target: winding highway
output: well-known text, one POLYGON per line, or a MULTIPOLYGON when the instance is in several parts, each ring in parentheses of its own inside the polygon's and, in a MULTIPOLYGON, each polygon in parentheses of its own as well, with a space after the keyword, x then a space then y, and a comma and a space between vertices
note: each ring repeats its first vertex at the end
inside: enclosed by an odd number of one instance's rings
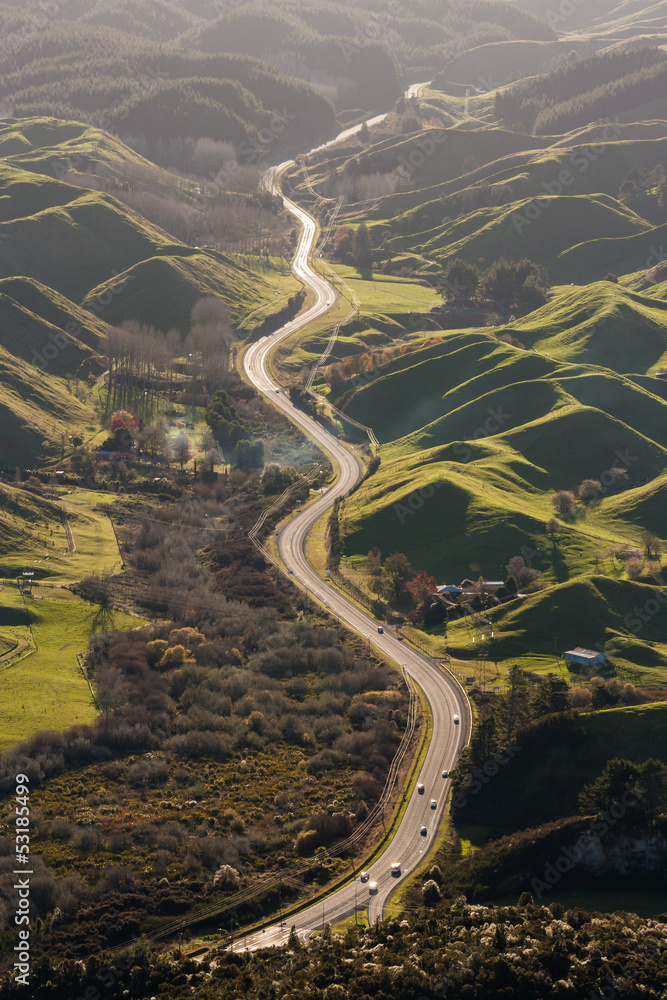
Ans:
MULTIPOLYGON (((458 681, 432 660, 407 645, 389 628, 378 634, 378 623, 319 576, 306 560, 305 548, 310 529, 323 514, 358 481, 364 469, 355 455, 313 419, 294 407, 270 377, 267 360, 280 342, 325 313, 336 299, 334 288, 310 267, 309 260, 316 234, 316 222, 308 213, 285 197, 284 205, 301 223, 302 229, 292 271, 314 292, 315 300, 308 310, 273 334, 253 343, 245 352, 243 362, 246 374, 251 383, 319 445, 338 469, 338 479, 322 496, 288 521, 276 538, 279 555, 288 573, 357 633, 370 639, 378 651, 402 666, 426 695, 434 721, 430 743, 417 780, 424 792, 412 791, 402 817, 390 841, 370 866, 368 880, 354 879, 318 903, 290 917, 286 924, 277 923, 236 942, 235 948, 242 950, 284 943, 293 924, 300 936, 306 937, 326 923, 333 924, 364 908, 368 910, 369 923, 382 916, 383 908, 398 883, 420 864, 436 837, 445 810, 450 783, 442 772, 451 770, 468 738, 470 723, 468 700, 458 681), (400 864, 400 873, 392 873, 392 864, 400 864)), ((265 182, 278 193, 275 179, 292 160, 270 170, 265 182)), ((330 143, 353 134, 354 129, 347 129, 330 143)), ((421 85, 410 87, 408 97, 417 92, 421 85)))

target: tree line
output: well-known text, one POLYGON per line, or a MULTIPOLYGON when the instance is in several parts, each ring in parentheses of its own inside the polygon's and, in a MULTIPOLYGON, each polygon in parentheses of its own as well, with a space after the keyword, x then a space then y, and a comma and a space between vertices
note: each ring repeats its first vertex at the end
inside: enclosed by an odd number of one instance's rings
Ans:
POLYGON ((15 115, 22 117, 50 115, 58 118, 87 122, 125 137, 134 136, 153 157, 161 142, 182 138, 207 138, 235 143, 239 151, 239 162, 255 162, 266 147, 273 151, 283 142, 306 144, 327 133, 335 126, 331 101, 305 82, 290 78, 271 65, 241 55, 205 54, 189 46, 183 52, 145 41, 142 32, 136 36, 76 21, 66 25, 57 20, 50 23, 46 32, 0 41, 0 53, 7 70, 7 98, 15 115), (72 65, 77 67, 76 77, 71 76, 72 65), (276 113, 284 114, 280 122, 276 113))
POLYGON ((504 310, 513 309, 521 313, 529 312, 545 304, 550 286, 547 269, 525 258, 518 261, 508 261, 501 257, 495 261, 482 273, 476 265, 461 258, 455 258, 448 262, 443 274, 437 284, 444 298, 457 305, 487 301, 504 310))
POLYGON ((495 112, 498 118, 511 126, 518 124, 523 128, 537 134, 560 134, 603 117, 620 113, 663 96, 667 79, 667 57, 661 48, 644 46, 637 48, 608 51, 569 60, 545 74, 522 81, 495 92, 495 112))

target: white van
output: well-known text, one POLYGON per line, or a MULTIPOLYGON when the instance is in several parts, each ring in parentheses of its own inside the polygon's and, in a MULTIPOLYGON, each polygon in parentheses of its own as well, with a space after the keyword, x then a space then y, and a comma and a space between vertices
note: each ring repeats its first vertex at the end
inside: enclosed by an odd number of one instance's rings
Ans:
POLYGON ((391 864, 391 874, 394 876, 399 876, 401 873, 401 863, 397 862, 391 864))

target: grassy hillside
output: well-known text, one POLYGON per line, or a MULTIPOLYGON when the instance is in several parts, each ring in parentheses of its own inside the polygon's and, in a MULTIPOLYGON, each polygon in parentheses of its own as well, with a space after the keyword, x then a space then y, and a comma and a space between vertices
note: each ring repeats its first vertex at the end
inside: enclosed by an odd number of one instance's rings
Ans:
MULTIPOLYGON (((462 184, 461 177, 471 171, 472 163, 489 171, 497 170, 503 162, 529 163, 533 151, 540 150, 547 144, 543 138, 523 135, 503 128, 491 127, 481 130, 465 130, 459 127, 438 128, 431 134, 426 130, 403 132, 379 139, 366 148, 359 141, 352 156, 349 149, 342 154, 334 147, 332 151, 313 156, 308 168, 308 176, 319 193, 335 195, 339 186, 344 192, 349 203, 364 200, 363 194, 354 191, 355 178, 397 172, 397 181, 402 171, 410 170, 410 185, 400 184, 396 192, 388 195, 380 189, 378 193, 384 195, 378 205, 370 204, 364 207, 367 217, 392 219, 416 207, 422 212, 426 202, 462 184)), ((300 168, 294 167, 287 173, 287 178, 297 191, 307 194, 307 186, 300 168)))
POLYGON ((667 343, 667 304, 659 294, 660 285, 649 294, 634 293, 622 285, 609 282, 595 282, 586 286, 559 289, 548 304, 507 327, 528 347, 557 359, 599 365, 621 373, 635 372, 646 374, 663 366, 667 343))
MULTIPOLYGON (((117 323, 127 319, 139 319, 165 331, 174 327, 186 332, 191 304, 201 295, 214 294, 224 298, 236 320, 275 298, 273 283, 223 254, 182 245, 134 211, 102 192, 87 191, 51 178, 6 166, 0 168, 0 205, 6 205, 4 222, 0 224, 0 262, 5 273, 25 276, 88 308, 95 307, 107 322, 117 323), (39 254, 34 250, 39 240, 39 254)), ((50 150, 51 161, 57 159, 59 146, 50 150)), ((288 279, 285 286, 294 287, 293 279, 288 279)))
POLYGON ((100 371, 101 361, 97 360, 106 334, 106 325, 89 312, 34 279, 20 278, 0 279, 0 327, 2 331, 2 347, 16 358, 50 371, 59 376, 85 375, 91 368, 100 371))
POLYGON ((0 131, 0 149, 11 154, 0 167, 0 266, 5 277, 0 280, 0 365, 4 389, 1 400, 0 465, 10 467, 56 456, 62 434, 95 427, 93 408, 74 396, 64 380, 101 372, 107 326, 134 319, 165 332, 175 328, 185 335, 189 330, 191 308, 204 295, 220 296, 228 308, 231 319, 242 335, 295 291, 299 284, 272 261, 256 268, 214 250, 203 250, 182 244, 137 212, 103 192, 62 182, 58 176, 108 181, 150 191, 153 197, 169 199, 180 187, 173 175, 148 163, 110 135, 77 123, 37 119, 24 121, 6 120, 0 131))
MULTIPOLYGON (((44 117, 26 118, 0 118, 0 153, 8 166, 60 179, 66 175, 71 178, 81 175, 98 173, 107 180, 116 178, 127 183, 128 173, 146 182, 150 180, 150 189, 156 193, 173 194, 175 181, 174 174, 156 165, 124 143, 113 133, 80 122, 44 117)), ((195 192, 195 183, 184 182, 181 187, 188 192, 195 192)))
MULTIPOLYGON (((405 216, 402 225, 414 231, 428 210, 439 222, 457 205, 456 197, 467 199, 468 207, 474 206, 474 194, 481 195, 479 185, 493 185, 504 204, 532 197, 605 193, 615 197, 623 180, 634 166, 650 170, 667 158, 664 122, 625 125, 615 122, 578 129, 561 137, 528 136, 496 125, 468 130, 458 126, 436 130, 438 141, 433 151, 411 171, 409 189, 386 195, 374 205, 363 206, 368 217, 388 220, 405 216), (439 210, 436 199, 443 199, 439 210)), ((354 169, 342 157, 327 160, 327 169, 335 169, 338 176, 396 169, 403 159, 411 165, 409 155, 428 144, 429 129, 420 132, 379 140, 355 159, 354 169)), ((308 173, 318 179, 318 163, 308 173)), ((319 166, 321 177, 327 176, 324 167, 319 166)))
POLYGON ((0 664, 4 693, 0 706, 0 751, 45 728, 58 729, 93 719, 97 713, 86 681, 79 670, 75 654, 85 652, 90 633, 101 627, 131 628, 144 623, 142 619, 116 611, 101 612, 100 606, 81 600, 65 587, 93 573, 118 572, 122 561, 106 507, 116 496, 77 491, 63 495, 57 502, 29 490, 0 483, 0 664), (34 584, 25 601, 14 584, 14 578, 27 568, 34 572, 34 584), (62 516, 67 517, 76 548, 71 553, 62 516))
POLYGON ((664 498, 667 485, 667 478, 663 474, 642 487, 629 490, 620 496, 607 498, 602 501, 601 510, 612 518, 643 526, 647 530, 659 536, 664 530, 664 498))
POLYGON ((61 510, 58 505, 29 491, 0 483, 0 562, 3 566, 3 576, 6 569, 5 558, 12 555, 20 548, 27 552, 36 546, 43 550, 49 532, 62 526, 61 510))
POLYGON ((561 253, 553 268, 553 273, 556 280, 566 281, 568 277, 578 278, 582 281, 597 281, 606 273, 625 274, 638 269, 652 268, 662 256, 664 243, 667 232, 667 224, 640 233, 624 237, 594 237, 561 253))
POLYGON ((18 187, 21 196, 12 211, 12 218, 2 223, 0 233, 4 238, 0 244, 0 261, 4 273, 32 277, 77 302, 81 302, 87 292, 116 273, 124 271, 139 261, 171 250, 179 252, 166 235, 104 194, 89 192, 37 175, 5 167, 0 172, 0 189, 11 205, 15 205, 14 192, 18 187), (41 253, 34 253, 37 239, 41 253))
MULTIPOLYGON (((456 124, 438 128, 432 95, 438 92, 430 90, 420 106, 421 130, 383 135, 382 128, 372 133, 371 142, 315 155, 307 168, 310 180, 319 193, 333 197, 344 193, 347 203, 337 219, 341 223, 369 222, 377 260, 380 264, 405 258, 405 263, 433 275, 450 257, 461 256, 474 263, 527 256, 549 267, 553 280, 566 283, 603 279, 609 271, 620 274, 652 266, 664 238, 664 212, 657 189, 642 198, 618 193, 631 170, 650 175, 667 163, 667 142, 664 121, 625 124, 615 121, 578 127, 564 136, 528 136, 491 120, 485 124, 463 116, 456 124)), ((309 197, 302 170, 294 167, 288 180, 297 192, 309 197)))
MULTIPOLYGON (((377 378, 347 395, 346 410, 356 419, 373 427, 382 443, 381 466, 344 505, 341 521, 346 553, 363 555, 377 544, 385 556, 394 551, 405 551, 415 568, 435 575, 440 583, 457 581, 465 577, 505 578, 508 560, 521 553, 552 584, 564 584, 600 565, 600 555, 626 545, 637 546, 643 529, 665 536, 659 500, 667 466, 666 402, 661 380, 629 378, 590 364, 574 365, 498 343, 491 335, 473 331, 442 334, 439 342, 389 361, 377 378), (549 497, 559 489, 575 490, 585 478, 604 482, 595 503, 579 505, 575 517, 562 518, 559 544, 547 540, 544 529, 553 512, 549 497), (609 479, 609 468, 624 469, 624 480, 609 479)), ((624 566, 611 559, 608 571, 623 582, 624 566)), ((590 610, 591 622, 607 622, 606 618, 590 610)), ((547 617, 541 608, 534 618, 547 617)), ((536 629, 524 630, 534 638, 536 629)))
MULTIPOLYGON (((483 425, 489 409, 503 398, 505 411, 512 411, 512 417, 503 419, 503 427, 515 427, 539 418, 558 406, 567 407, 575 401, 592 408, 600 409, 619 419, 625 419, 642 432, 666 444, 658 421, 664 404, 662 380, 649 379, 641 387, 634 381, 612 372, 621 350, 615 351, 611 319, 606 348, 597 350, 609 362, 605 368, 592 365, 586 354, 593 353, 590 341, 607 331, 601 320, 592 319, 582 339, 570 338, 568 351, 563 345, 562 354, 569 354, 581 364, 570 364, 559 359, 551 344, 567 337, 565 331, 535 342, 535 353, 498 342, 495 336, 480 331, 440 333, 436 343, 389 361, 369 384, 360 375, 356 389, 346 404, 347 413, 372 426, 382 442, 397 441, 405 436, 436 431, 438 421, 448 415, 459 423, 447 427, 453 433, 449 440, 470 440, 483 425), (514 393, 510 386, 522 386, 514 393)), ((664 333, 652 325, 645 331, 636 325, 633 343, 637 370, 653 366, 661 355, 664 333)), ((558 305, 551 311, 548 305, 522 322, 534 330, 557 329, 558 305)), ((617 286, 605 283, 598 287, 598 305, 614 306, 617 286)), ((577 290, 564 294, 570 314, 578 307, 577 290)), ((508 329, 524 334, 520 324, 513 324, 508 329)), ((618 341, 623 337, 619 323, 618 341)))
MULTIPOLYGON (((587 577, 580 576, 485 613, 492 623, 494 636, 489 643, 489 658, 494 661, 511 661, 532 652, 545 655, 562 652, 577 646, 594 649, 603 649, 610 660, 620 671, 629 670, 634 681, 645 683, 664 681, 667 671, 667 644, 664 606, 655 600, 658 588, 653 585, 599 575, 587 577), (637 613, 637 609, 652 608, 655 603, 661 608, 657 614, 647 614, 645 622, 637 613)), ((448 648, 455 654, 457 650, 470 650, 470 637, 463 625, 455 624, 448 628, 448 648)), ((611 564, 607 561, 604 566, 611 572, 611 564)), ((559 670, 554 662, 551 669, 559 670)))
MULTIPOLYGON (((174 328, 184 333, 189 329, 191 308, 202 295, 217 295, 229 306, 232 319, 241 326, 247 313, 257 305, 259 292, 266 307, 274 297, 275 291, 265 277, 216 251, 198 252, 189 248, 182 248, 182 253, 151 257, 130 266, 120 277, 106 280, 90 290, 82 304, 92 308, 97 301, 104 302, 110 298, 120 282, 124 283, 122 294, 113 297, 103 313, 108 323, 117 324, 130 317, 163 330, 174 328)), ((297 283, 288 279, 281 283, 287 293, 297 283)))
MULTIPOLYGON (((74 724, 92 721, 98 714, 86 680, 79 670, 76 655, 85 653, 90 635, 95 628, 100 608, 76 598, 67 591, 54 591, 27 599, 27 612, 15 588, 4 587, 0 592, 0 630, 4 635, 21 634, 26 628, 29 620, 35 640, 24 656, 8 665, 1 662, 4 694, 0 706, 0 752, 44 729, 62 730, 74 724)), ((121 612, 113 612, 107 623, 113 628, 128 629, 144 624, 144 620, 121 612)))
POLYGON ((44 372, 10 353, 0 346, 0 383, 4 389, 0 398, 0 465, 6 468, 25 467, 37 459, 55 458, 60 452, 62 435, 66 437, 75 430, 93 431, 97 426, 97 418, 91 406, 75 397, 64 380, 48 370, 44 372))
MULTIPOLYGON (((413 249, 426 257, 461 257, 475 264, 479 259, 492 260, 502 257, 514 260, 525 256, 547 266, 552 266, 563 252, 586 239, 591 232, 600 233, 600 238, 615 239, 649 232, 650 224, 620 204, 616 199, 601 195, 543 197, 537 210, 532 198, 520 199, 507 205, 484 207, 472 211, 461 219, 446 222, 442 225, 405 236, 399 235, 385 241, 385 245, 391 250, 413 249), (530 214, 537 214, 539 224, 532 224, 530 214)), ((562 281, 576 274, 573 266, 567 268, 565 260, 558 259, 562 281)))

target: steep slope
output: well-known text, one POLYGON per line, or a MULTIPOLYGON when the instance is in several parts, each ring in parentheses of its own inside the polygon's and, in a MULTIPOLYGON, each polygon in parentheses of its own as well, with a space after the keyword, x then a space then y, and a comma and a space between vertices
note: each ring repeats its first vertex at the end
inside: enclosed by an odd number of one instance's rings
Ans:
MULTIPOLYGON (((11 354, 42 369, 46 369, 60 376, 86 373, 91 370, 91 363, 102 350, 107 326, 94 315, 48 287, 28 278, 0 278, 0 334, 2 346, 11 354)), ((99 364, 93 363, 92 370, 99 370, 99 364)))
MULTIPOLYGON (((590 565, 595 549, 637 545, 642 529, 665 535, 659 512, 660 485, 667 469, 667 404, 661 379, 629 377, 591 364, 575 365, 499 343, 493 336, 479 332, 452 332, 437 343, 394 359, 383 367, 381 376, 346 393, 343 406, 352 417, 374 428, 382 444, 382 465, 345 504, 343 521, 347 552, 364 553, 377 544, 385 554, 400 548, 420 569, 453 579, 482 573, 496 579, 512 556, 525 550, 536 554, 536 542, 553 512, 550 499, 556 490, 575 490, 585 478, 600 483, 593 505, 580 504, 575 518, 561 518, 566 553, 544 564, 551 581, 590 565), (650 497, 639 488, 645 482, 654 483, 650 497)), ((636 351, 641 354, 642 331, 638 331, 636 351)))
POLYGON ((179 180, 143 160, 112 136, 77 123, 40 119, 22 121, 6 120, 0 131, 0 150, 13 153, 0 164, 0 274, 0 415, 0 466, 30 466, 37 460, 56 457, 62 436, 86 428, 95 430, 94 410, 75 395, 67 380, 101 373, 108 325, 135 319, 165 332, 175 328, 185 335, 189 330, 191 308, 201 296, 216 295, 228 306, 230 317, 242 334, 294 289, 295 280, 259 268, 252 270, 225 254, 184 245, 108 194, 83 189, 55 178, 108 169, 108 174, 168 194, 179 180))
POLYGON ((52 458, 58 455, 62 440, 75 431, 96 429, 96 416, 93 408, 73 395, 65 381, 47 368, 45 371, 14 356, 0 346, 0 453, 0 466, 7 468, 30 466, 36 460, 52 458))
POLYGON ((633 292, 619 284, 606 281, 560 290, 546 305, 506 327, 528 347, 557 359, 600 365, 621 373, 635 372, 644 374, 662 367, 667 349, 667 303, 660 296, 660 288, 667 292, 667 282, 653 289, 650 294, 633 292))
POLYGON ((43 545, 43 536, 37 529, 46 523, 51 527, 61 524, 61 508, 49 500, 42 498, 27 490, 0 483, 0 561, 4 555, 14 552, 19 545, 28 552, 34 540, 43 545))
MULTIPOLYGON (((615 658, 634 664, 646 681, 650 678, 650 667, 654 665, 667 666, 667 643, 665 639, 665 605, 660 588, 643 583, 612 579, 604 574, 587 577, 579 577, 526 597, 520 602, 511 602, 488 612, 488 616, 494 624, 494 636, 489 646, 492 658, 502 659, 531 649, 544 653, 553 652, 553 639, 557 637, 557 653, 578 645, 593 649, 603 649, 613 662, 615 658), (649 612, 641 613, 648 606, 649 612), (658 613, 652 610, 657 605, 658 613)), ((458 641, 464 642, 462 633, 455 627, 451 637, 455 648, 458 641)))

